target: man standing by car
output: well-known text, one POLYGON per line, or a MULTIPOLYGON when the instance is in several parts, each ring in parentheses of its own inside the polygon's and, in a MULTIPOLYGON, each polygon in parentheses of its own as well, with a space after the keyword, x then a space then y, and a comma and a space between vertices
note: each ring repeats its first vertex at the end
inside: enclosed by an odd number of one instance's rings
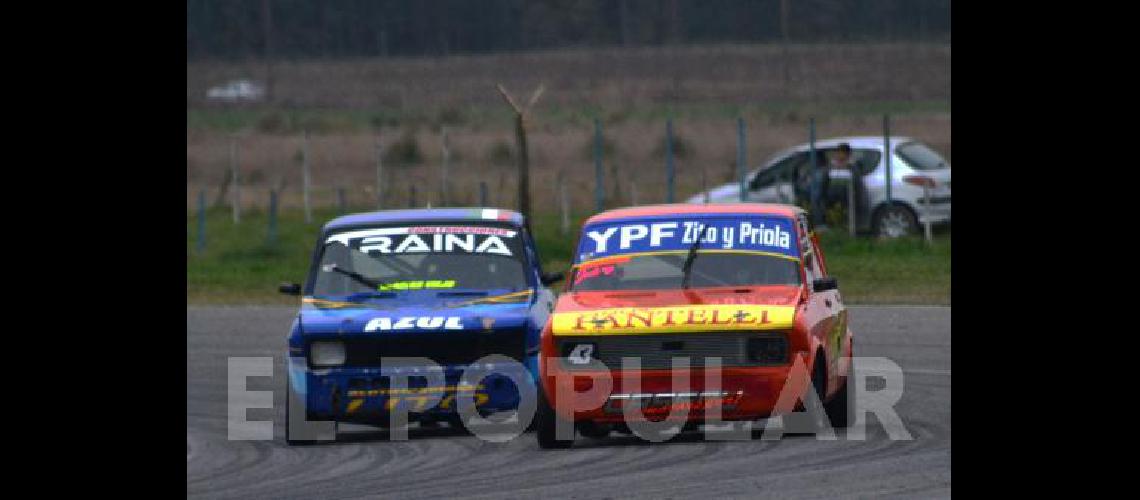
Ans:
MULTIPOLYGON (((846 143, 840 143, 832 155, 829 169, 847 169, 850 173, 850 177, 854 190, 854 207, 847 208, 854 211, 857 221, 866 210, 866 200, 867 196, 863 178, 863 170, 860 162, 852 160, 852 151, 850 145, 846 143)), ((837 201, 844 205, 848 205, 846 192, 841 200, 824 200, 828 207, 837 201)))
POLYGON ((809 211, 812 218, 812 224, 816 229, 821 229, 825 228, 825 214, 828 203, 828 193, 830 185, 830 167, 825 160, 821 158, 812 165, 809 189, 810 207, 809 211))

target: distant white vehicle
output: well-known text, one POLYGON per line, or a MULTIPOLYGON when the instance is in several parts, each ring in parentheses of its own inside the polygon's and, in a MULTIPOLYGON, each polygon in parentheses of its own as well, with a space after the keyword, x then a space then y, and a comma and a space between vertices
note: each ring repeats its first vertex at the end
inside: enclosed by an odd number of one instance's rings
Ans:
MULTIPOLYGON (((856 223, 857 229, 882 236, 893 237, 917 233, 924 218, 934 224, 950 223, 951 217, 951 169, 948 161, 924 144, 905 136, 891 137, 892 161, 890 202, 886 196, 886 163, 883 136, 859 136, 816 141, 817 161, 821 161, 842 143, 849 143, 854 159, 862 166, 870 211, 860 214, 856 223)), ((761 167, 746 176, 746 198, 742 201, 739 183, 728 183, 691 197, 686 203, 737 203, 741 201, 771 203, 798 203, 807 199, 810 182, 809 144, 805 143, 776 154, 761 167)), ((832 199, 846 200, 846 190, 852 175, 848 170, 831 171, 830 193, 832 199)))
POLYGON ((224 84, 210 88, 207 92, 207 99, 211 100, 231 102, 244 101, 259 101, 265 96, 265 90, 263 86, 252 81, 243 79, 231 81, 224 84))

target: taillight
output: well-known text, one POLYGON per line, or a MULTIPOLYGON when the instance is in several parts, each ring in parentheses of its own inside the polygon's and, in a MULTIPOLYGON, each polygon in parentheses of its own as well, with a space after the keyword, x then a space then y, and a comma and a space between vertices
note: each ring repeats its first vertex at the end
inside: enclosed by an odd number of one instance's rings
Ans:
POLYGON ((917 175, 907 175, 902 178, 903 182, 920 187, 924 187, 935 188, 935 181, 931 178, 925 176, 917 175))

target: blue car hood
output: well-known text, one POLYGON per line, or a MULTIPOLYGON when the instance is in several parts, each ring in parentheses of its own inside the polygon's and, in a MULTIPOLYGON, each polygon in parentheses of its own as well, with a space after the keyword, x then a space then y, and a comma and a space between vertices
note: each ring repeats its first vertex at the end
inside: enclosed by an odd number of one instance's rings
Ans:
POLYGON ((306 336, 355 335, 378 335, 398 333, 421 333, 444 334, 451 332, 475 330, 479 331, 526 328, 533 291, 528 290, 521 292, 491 294, 487 296, 439 298, 434 292, 406 292, 398 294, 396 298, 370 300, 363 303, 343 302, 306 298, 300 311, 301 333, 306 336))

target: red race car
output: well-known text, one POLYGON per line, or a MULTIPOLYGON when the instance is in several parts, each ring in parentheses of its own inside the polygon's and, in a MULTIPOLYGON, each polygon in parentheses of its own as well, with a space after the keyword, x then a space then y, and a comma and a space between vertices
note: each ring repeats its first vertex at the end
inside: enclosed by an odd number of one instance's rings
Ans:
POLYGON ((705 205, 676 204, 617 209, 594 215, 583 225, 572 274, 541 336, 541 381, 536 424, 538 442, 542 448, 568 448, 577 432, 589 437, 605 437, 612 431, 626 432, 644 422, 682 424, 689 428, 707 422, 753 420, 795 412, 813 431, 823 425, 824 414, 833 427, 847 427, 853 419, 853 398, 847 389, 853 338, 835 278, 829 276, 817 239, 808 229, 806 212, 794 206, 746 203, 705 205))

